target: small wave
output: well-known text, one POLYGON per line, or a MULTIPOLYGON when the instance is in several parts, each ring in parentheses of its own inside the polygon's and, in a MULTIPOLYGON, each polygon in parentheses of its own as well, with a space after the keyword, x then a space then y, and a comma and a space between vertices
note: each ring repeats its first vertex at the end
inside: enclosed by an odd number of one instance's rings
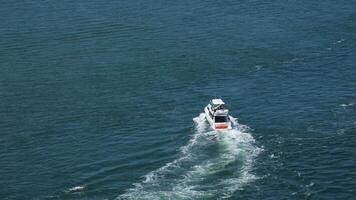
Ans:
POLYGON ((304 61, 304 58, 294 58, 290 61, 293 62, 304 61))
POLYGON ((261 149, 255 145, 255 141, 251 134, 245 131, 249 130, 248 126, 239 125, 236 119, 232 119, 235 126, 234 130, 229 130, 222 133, 218 133, 210 130, 203 113, 193 119, 196 131, 192 136, 187 145, 180 148, 180 158, 166 164, 160 168, 151 172, 144 176, 144 180, 140 183, 135 183, 133 188, 128 190, 117 198, 118 200, 123 199, 205 199, 209 198, 218 199, 230 198, 236 190, 242 189, 243 186, 257 178, 251 171, 255 159, 261 149))
POLYGON ((346 104, 340 104, 340 106, 346 108, 347 107, 354 106, 356 104, 354 103, 350 103, 346 104))
POLYGON ((257 71, 262 69, 264 67, 261 65, 255 65, 255 67, 257 71))
POLYGON ((84 187, 86 186, 77 186, 73 187, 67 190, 70 192, 75 192, 80 191, 86 188, 84 187))
POLYGON ((342 39, 338 40, 338 41, 333 44, 336 44, 343 43, 345 40, 346 39, 342 39))

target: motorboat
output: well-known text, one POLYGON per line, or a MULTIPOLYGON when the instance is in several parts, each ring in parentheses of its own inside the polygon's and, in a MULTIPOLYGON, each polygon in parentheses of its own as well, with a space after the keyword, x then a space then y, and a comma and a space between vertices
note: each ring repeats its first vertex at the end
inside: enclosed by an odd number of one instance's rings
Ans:
POLYGON ((205 115, 205 117, 211 126, 214 130, 221 130, 232 129, 231 116, 229 115, 229 111, 226 106, 226 104, 221 100, 223 99, 212 99, 209 103, 204 109, 205 115))

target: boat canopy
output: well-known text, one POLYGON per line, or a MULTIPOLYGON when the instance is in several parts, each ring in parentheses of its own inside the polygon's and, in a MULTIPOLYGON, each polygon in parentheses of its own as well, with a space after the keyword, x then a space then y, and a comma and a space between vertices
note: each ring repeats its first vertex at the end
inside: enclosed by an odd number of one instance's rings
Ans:
POLYGON ((225 110, 226 108, 225 103, 220 99, 212 99, 210 102, 212 110, 216 111, 217 110, 225 110))
POLYGON ((213 99, 212 98, 211 103, 215 105, 220 105, 225 104, 221 99, 213 99))

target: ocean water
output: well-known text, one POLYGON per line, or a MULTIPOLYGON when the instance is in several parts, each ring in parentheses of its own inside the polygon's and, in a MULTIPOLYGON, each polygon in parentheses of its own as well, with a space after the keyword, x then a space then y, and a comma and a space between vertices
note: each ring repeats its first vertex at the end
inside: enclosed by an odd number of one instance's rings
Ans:
POLYGON ((243 1, 232 0, 176 1, 124 1, 120 0, 36 1, 2 1, 0 10, 0 199, 63 200, 205 199, 355 199, 356 192, 356 1, 307 0, 243 1), (221 97, 228 105, 236 127, 222 134, 212 131, 201 114, 205 105, 214 97, 221 97))

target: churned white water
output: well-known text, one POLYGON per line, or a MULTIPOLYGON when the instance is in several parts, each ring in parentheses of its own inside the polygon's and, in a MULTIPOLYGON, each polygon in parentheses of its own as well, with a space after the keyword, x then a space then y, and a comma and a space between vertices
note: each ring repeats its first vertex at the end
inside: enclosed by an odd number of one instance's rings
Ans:
POLYGON ((236 190, 243 189, 244 186, 257 178, 251 171, 253 167, 254 161, 261 149, 255 145, 255 141, 251 134, 247 132, 249 127, 237 123, 236 119, 233 119, 234 129, 220 132, 212 131, 206 121, 203 113, 193 119, 195 126, 195 132, 187 144, 180 148, 180 154, 179 158, 162 166, 162 167, 147 174, 142 182, 134 184, 134 186, 116 199, 214 199, 222 199, 230 197, 236 190))

